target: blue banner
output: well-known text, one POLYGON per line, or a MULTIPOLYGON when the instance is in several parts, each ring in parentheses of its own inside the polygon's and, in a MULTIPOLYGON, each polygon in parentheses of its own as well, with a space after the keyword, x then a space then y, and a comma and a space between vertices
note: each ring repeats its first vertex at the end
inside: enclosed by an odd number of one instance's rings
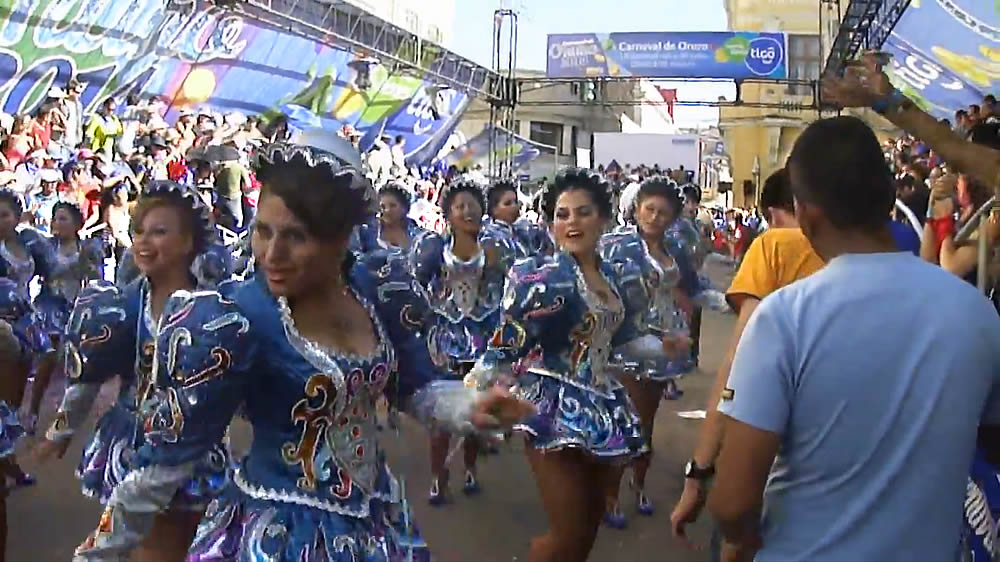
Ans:
POLYGON ((882 48, 892 55, 891 68, 887 69, 895 86, 903 91, 924 110, 939 118, 953 119, 955 111, 981 102, 985 94, 997 92, 994 80, 1000 79, 1000 2, 988 2, 984 0, 924 0, 911 3, 882 48))
POLYGON ((604 34, 597 33, 557 34, 548 35, 547 76, 558 78, 588 78, 640 76, 658 78, 708 78, 741 80, 754 78, 787 79, 787 37, 781 33, 735 32, 629 32, 604 34))
POLYGON ((348 47, 327 44, 275 26, 244 13, 223 9, 210 0, 22 0, 0 2, 0 109, 13 115, 35 109, 51 86, 65 87, 72 76, 88 84, 81 100, 89 110, 109 96, 121 97, 130 92, 156 96, 170 103, 170 115, 183 108, 235 111, 272 118, 285 113, 299 127, 311 126, 337 129, 346 124, 365 132, 404 137, 408 160, 425 164, 453 130, 470 99, 466 93, 436 86, 436 82, 406 75, 384 64, 359 65, 359 59, 348 47))
POLYGON ((471 169, 477 164, 481 164, 485 169, 488 165, 490 154, 490 140, 491 136, 495 138, 493 151, 498 159, 502 159, 509 153, 515 170, 522 168, 538 157, 544 152, 551 154, 553 149, 512 133, 502 128, 487 125, 481 132, 443 157, 442 162, 447 166, 453 165, 460 169, 471 169))

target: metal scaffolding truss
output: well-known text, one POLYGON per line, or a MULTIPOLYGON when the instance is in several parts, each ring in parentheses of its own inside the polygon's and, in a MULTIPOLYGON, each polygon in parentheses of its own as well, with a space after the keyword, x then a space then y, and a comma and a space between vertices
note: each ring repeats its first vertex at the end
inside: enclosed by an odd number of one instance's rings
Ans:
POLYGON ((512 83, 492 70, 486 68, 341 0, 242 0, 226 4, 237 11, 265 22, 324 43, 355 51, 360 55, 375 57, 383 64, 390 63, 396 72, 407 71, 449 87, 480 97, 489 103, 500 105, 511 104, 512 83))
POLYGON ((862 50, 879 49, 891 33, 897 22, 910 4, 910 0, 849 0, 846 10, 841 10, 841 5, 844 0, 823 0, 823 2, 836 4, 840 15, 839 29, 826 62, 824 74, 838 73, 847 62, 856 57, 862 50))
MULTIPOLYGON (((654 106, 665 105, 686 106, 768 108, 789 111, 799 111, 818 110, 818 85, 817 81, 791 79, 785 80, 763 79, 750 79, 735 81, 737 94, 735 100, 704 101, 698 100, 653 101, 631 97, 619 100, 609 99, 603 85, 610 83, 622 83, 633 84, 649 78, 643 77, 610 77, 593 79, 532 77, 517 80, 519 89, 530 83, 532 90, 524 89, 525 92, 560 84, 588 82, 595 82, 597 86, 598 98, 592 102, 585 102, 578 100, 529 100, 520 94, 517 107, 571 106, 588 105, 611 107, 654 106), (779 86, 795 86, 809 89, 809 96, 792 96, 780 101, 747 101, 742 98, 743 86, 753 84, 779 86)), ((698 82, 703 80, 675 78, 670 81, 689 82, 698 82)))

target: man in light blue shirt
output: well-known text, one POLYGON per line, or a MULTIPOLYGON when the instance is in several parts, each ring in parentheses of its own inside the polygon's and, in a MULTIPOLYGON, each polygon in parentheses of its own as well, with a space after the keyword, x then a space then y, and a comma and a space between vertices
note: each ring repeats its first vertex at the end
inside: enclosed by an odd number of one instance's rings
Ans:
POLYGON ((822 270, 763 299, 742 335, 719 410, 726 416, 725 435, 709 507, 718 520, 725 540, 724 556, 741 561, 756 552, 756 561, 957 561, 966 486, 979 424, 1000 425, 1000 318, 981 294, 958 278, 906 252, 898 252, 886 218, 895 200, 891 180, 874 133, 859 119, 842 117, 814 122, 797 141, 788 163, 800 226, 817 253, 829 263, 822 270))

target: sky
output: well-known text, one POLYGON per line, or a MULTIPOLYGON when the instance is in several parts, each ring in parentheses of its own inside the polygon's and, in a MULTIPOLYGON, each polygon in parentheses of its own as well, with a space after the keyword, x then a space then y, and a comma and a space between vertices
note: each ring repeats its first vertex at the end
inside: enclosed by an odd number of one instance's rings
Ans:
MULTIPOLYGON (((654 31, 725 31, 727 26, 723 0, 458 0, 449 49, 486 67, 491 66, 493 12, 502 5, 519 11, 517 67, 521 69, 545 70, 547 33, 654 31)), ((657 81, 658 85, 678 89, 678 99, 688 101, 716 100, 721 95, 733 96, 733 86, 725 84, 657 81)), ((682 127, 717 121, 717 108, 693 107, 675 107, 675 122, 682 127)))

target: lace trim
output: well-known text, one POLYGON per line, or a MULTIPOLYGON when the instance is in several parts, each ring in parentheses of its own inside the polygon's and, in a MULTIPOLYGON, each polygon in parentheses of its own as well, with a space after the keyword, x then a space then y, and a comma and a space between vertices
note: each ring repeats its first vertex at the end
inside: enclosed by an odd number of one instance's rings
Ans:
POLYGON ((606 320, 611 320, 610 325, 606 326, 608 333, 592 335, 588 354, 592 379, 601 382, 604 387, 613 388, 610 382, 612 378, 606 373, 611 344, 614 332, 619 328, 624 320, 624 301, 616 286, 611 281, 605 273, 601 263, 598 263, 598 273, 607 284, 614 298, 606 304, 588 285, 581 269, 575 258, 570 257, 570 261, 575 271, 577 286, 588 308, 604 318, 598 320, 598 326, 595 331, 605 327, 606 320), (600 347, 607 348, 605 353, 593 353, 600 347))
POLYGON ((234 484, 246 495, 255 499, 276 502, 296 504, 356 518, 366 518, 371 515, 370 502, 376 500, 391 504, 398 504, 401 500, 400 490, 397 480, 386 467, 386 473, 389 479, 390 489, 388 493, 370 492, 364 493, 359 508, 352 508, 344 504, 304 494, 260 486, 246 480, 241 469, 235 469, 232 480, 234 484))
POLYGON ((392 363, 392 351, 387 345, 388 337, 372 303, 357 292, 352 286, 348 285, 355 298, 362 304, 375 328, 378 344, 371 354, 365 355, 342 352, 338 350, 323 347, 302 335, 296 327, 287 299, 282 296, 277 298, 278 308, 287 339, 294 349, 314 367, 323 373, 331 376, 336 388, 336 412, 341 412, 347 404, 346 380, 338 361, 361 363, 373 362, 382 356, 387 357, 387 365, 392 363))

